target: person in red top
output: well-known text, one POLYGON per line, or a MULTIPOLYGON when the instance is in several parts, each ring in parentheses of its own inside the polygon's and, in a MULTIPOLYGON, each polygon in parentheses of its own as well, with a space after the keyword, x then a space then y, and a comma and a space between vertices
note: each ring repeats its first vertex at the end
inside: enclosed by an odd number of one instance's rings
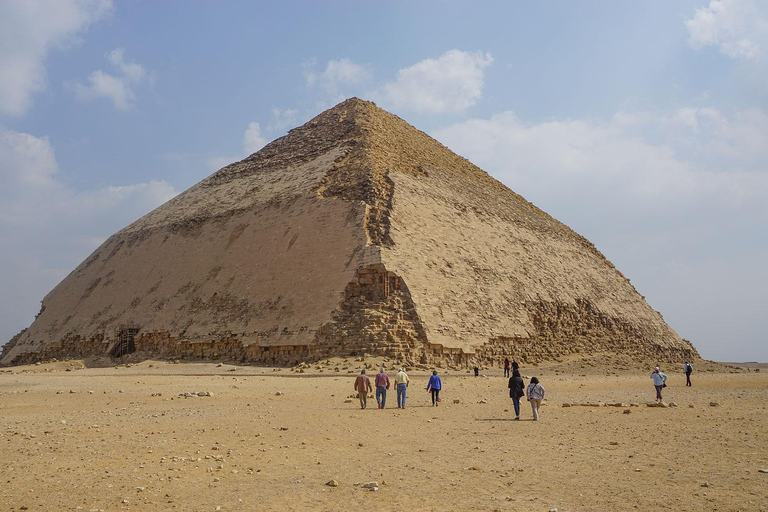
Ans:
POLYGON ((354 388, 358 393, 361 409, 365 409, 367 404, 367 395, 372 389, 370 380, 366 374, 366 370, 364 368, 356 379, 354 384, 354 388))
POLYGON ((375 380, 376 392, 376 398, 378 405, 378 409, 383 409, 385 406, 387 391, 390 387, 390 383, 389 378, 385 371, 385 367, 381 367, 380 372, 376 376, 375 380))

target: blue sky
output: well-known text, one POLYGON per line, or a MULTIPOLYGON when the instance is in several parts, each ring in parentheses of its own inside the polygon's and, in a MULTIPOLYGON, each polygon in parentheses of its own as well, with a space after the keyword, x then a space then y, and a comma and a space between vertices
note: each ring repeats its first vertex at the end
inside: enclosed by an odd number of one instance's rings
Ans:
POLYGON ((0 343, 31 323, 43 296, 111 234, 229 162, 238 160, 350 95, 372 100, 432 135, 592 241, 616 265, 680 335, 692 341, 706 359, 768 361, 768 235, 768 2, 757 0, 682 0, 674 2, 557 1, 543 2, 326 2, 42 0, 0 0, 0 343))

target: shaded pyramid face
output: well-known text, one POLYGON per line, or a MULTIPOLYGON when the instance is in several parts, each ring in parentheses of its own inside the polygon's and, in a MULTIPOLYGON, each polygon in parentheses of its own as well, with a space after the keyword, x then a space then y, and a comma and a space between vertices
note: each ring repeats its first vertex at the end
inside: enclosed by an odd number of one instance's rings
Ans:
POLYGON ((136 353, 134 357, 212 358, 283 364, 338 355, 380 354, 411 364, 490 362, 512 357, 524 362, 552 359, 574 353, 617 353, 668 360, 696 358, 695 348, 678 336, 592 244, 433 139, 371 103, 352 98, 323 113, 244 160, 227 166, 112 236, 44 298, 41 312, 29 328, 3 347, 2 364, 15 364, 54 358, 136 353))

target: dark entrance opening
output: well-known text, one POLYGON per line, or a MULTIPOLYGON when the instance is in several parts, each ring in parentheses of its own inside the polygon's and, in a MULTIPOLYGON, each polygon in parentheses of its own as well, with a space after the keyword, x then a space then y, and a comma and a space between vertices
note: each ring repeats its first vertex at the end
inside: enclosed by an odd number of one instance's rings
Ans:
POLYGON ((112 358, 118 358, 136 351, 134 340, 135 336, 139 332, 140 328, 121 328, 117 334, 117 340, 110 354, 112 358))

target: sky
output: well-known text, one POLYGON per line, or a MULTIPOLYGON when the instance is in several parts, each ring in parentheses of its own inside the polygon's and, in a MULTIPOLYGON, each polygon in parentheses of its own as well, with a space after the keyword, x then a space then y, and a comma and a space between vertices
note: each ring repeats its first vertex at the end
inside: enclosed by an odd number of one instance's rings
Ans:
POLYGON ((594 243, 681 336, 691 341, 705 359, 768 362, 768 3, 763 0, 591 1, 383 1, 288 1, 0 0, 0 345, 31 323, 44 296, 109 236, 223 166, 243 158, 349 96, 371 100, 428 133, 594 243))

